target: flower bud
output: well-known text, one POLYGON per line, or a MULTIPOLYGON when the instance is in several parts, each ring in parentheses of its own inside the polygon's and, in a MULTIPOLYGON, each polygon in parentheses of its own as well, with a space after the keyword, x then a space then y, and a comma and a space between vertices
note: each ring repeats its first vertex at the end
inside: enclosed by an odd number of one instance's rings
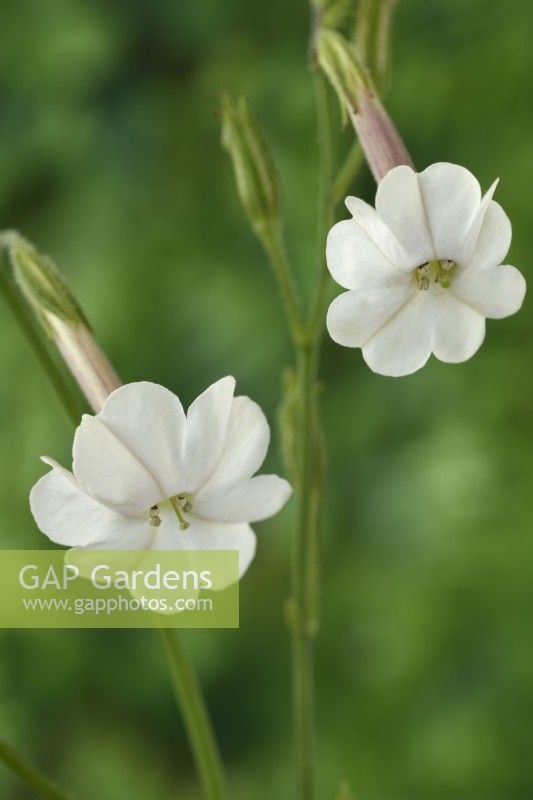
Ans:
POLYGON ((23 295, 49 333, 51 333, 47 318, 48 312, 53 314, 71 325, 88 324, 82 311, 73 297, 66 283, 50 258, 40 253, 23 237, 15 231, 7 231, 0 234, 0 246, 11 270, 12 276, 23 295))
POLYGON ((100 348, 83 313, 58 270, 50 258, 38 252, 29 242, 15 231, 0 233, 0 254, 10 271, 13 279, 20 292, 33 310, 38 321, 48 336, 53 340, 92 408, 98 411, 109 393, 120 385, 120 381, 107 358, 100 348))
POLYGON ((378 98, 370 76, 358 61, 353 47, 340 33, 325 29, 320 32, 317 42, 317 57, 319 65, 337 93, 344 119, 349 117, 356 131, 370 168, 377 182, 392 168, 402 164, 413 166, 412 161, 398 132, 378 98))
POLYGON ((223 147, 228 151, 232 161, 239 197, 254 230, 260 238, 264 238, 266 229, 280 224, 280 193, 279 178, 264 136, 250 114, 245 98, 234 101, 225 94, 222 99, 222 126, 221 139, 223 147))
POLYGON ((333 87, 338 97, 344 124, 357 107, 359 93, 370 81, 364 70, 357 61, 354 49, 340 33, 323 27, 319 32, 316 43, 316 55, 318 63, 333 87))

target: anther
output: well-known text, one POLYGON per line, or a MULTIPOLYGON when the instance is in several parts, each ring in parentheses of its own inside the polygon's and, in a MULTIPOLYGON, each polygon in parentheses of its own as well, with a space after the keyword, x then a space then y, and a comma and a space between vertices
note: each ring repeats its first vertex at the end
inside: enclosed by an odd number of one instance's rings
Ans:
POLYGON ((159 527, 161 524, 161 520, 159 514, 159 510, 157 505, 153 505, 149 511, 149 515, 150 525, 154 527, 159 527))
POLYGON ((177 499, 181 506, 183 512, 187 513, 191 511, 193 507, 192 499, 190 495, 186 493, 180 493, 177 495, 177 499))
POLYGON ((185 519, 182 512, 186 510, 182 505, 180 499, 184 495, 178 495, 170 498, 170 502, 175 513, 178 519, 180 528, 183 530, 187 529, 189 527, 189 523, 185 519))

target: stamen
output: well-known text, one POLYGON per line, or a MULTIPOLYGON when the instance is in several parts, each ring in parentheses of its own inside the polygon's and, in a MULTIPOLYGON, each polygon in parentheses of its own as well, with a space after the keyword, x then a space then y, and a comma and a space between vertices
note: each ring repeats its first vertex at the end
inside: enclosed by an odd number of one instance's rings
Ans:
POLYGON ((191 495, 187 493, 180 493, 177 495, 177 499, 181 506, 182 510, 186 513, 190 512, 193 508, 193 504, 191 495))
POLYGON ((424 264, 417 268, 416 273, 416 279, 419 290, 428 290, 430 285, 429 270, 428 271, 429 262, 424 264))
POLYGON ((427 262, 416 268, 415 274, 418 290, 429 290, 431 283, 439 284, 443 289, 447 289, 451 284, 451 279, 456 266, 454 261, 446 259, 440 259, 427 262))
POLYGON ((189 527, 189 523, 185 519, 182 514, 182 510, 185 511, 185 507, 180 505, 180 497, 183 497, 183 495, 179 495, 170 498, 170 502, 175 513, 178 519, 180 527, 183 531, 189 527))
POLYGON ((154 527, 159 527, 161 524, 161 520, 159 514, 159 510, 157 505, 153 505, 149 511, 149 515, 150 525, 154 527))

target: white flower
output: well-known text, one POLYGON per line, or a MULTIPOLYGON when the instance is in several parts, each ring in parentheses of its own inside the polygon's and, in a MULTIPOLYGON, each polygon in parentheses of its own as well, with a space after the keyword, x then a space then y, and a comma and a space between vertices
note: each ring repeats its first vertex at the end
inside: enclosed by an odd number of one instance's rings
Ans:
POLYGON ((435 163, 419 174, 406 165, 391 170, 378 184, 375 210, 358 198, 348 197, 345 203, 354 218, 337 223, 329 233, 326 253, 329 270, 336 281, 347 290, 333 301, 326 316, 330 336, 341 345, 361 348, 366 362, 374 372, 390 376, 407 375, 421 368, 432 353, 442 361, 456 363, 469 359, 480 347, 485 335, 485 318, 503 318, 516 312, 522 304, 525 293, 525 279, 513 266, 500 266, 511 243, 511 225, 501 206, 492 200, 497 180, 483 198, 476 178, 462 166, 446 163, 435 163))
POLYGON ((96 417, 85 414, 74 436, 72 474, 47 457, 42 459, 53 468, 36 483, 30 495, 31 509, 39 529, 57 544, 86 549, 143 550, 239 550, 241 577, 255 555, 256 537, 249 524, 276 514, 291 495, 291 486, 276 475, 254 475, 266 456, 270 435, 268 423, 259 406, 247 397, 234 397, 235 380, 227 376, 211 386, 193 402, 186 416, 178 398, 162 386, 147 382, 131 383, 113 391, 96 417))

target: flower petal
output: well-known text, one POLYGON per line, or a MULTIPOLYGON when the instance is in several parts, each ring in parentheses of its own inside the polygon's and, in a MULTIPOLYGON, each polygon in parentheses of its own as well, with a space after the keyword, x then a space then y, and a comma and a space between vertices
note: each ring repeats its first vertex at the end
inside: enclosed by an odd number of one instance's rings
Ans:
POLYGON ((98 418, 146 468, 160 488, 162 497, 169 497, 178 493, 182 488, 184 477, 184 468, 182 460, 183 436, 185 421, 185 414, 178 397, 164 387, 150 382, 129 383, 116 390, 108 397, 98 418))
POLYGON ((335 281, 345 288, 354 289, 369 285, 373 285, 387 279, 399 270, 406 268, 407 257, 391 232, 378 216, 373 208, 357 198, 350 197, 345 201, 354 218, 338 222, 329 232, 326 249, 326 256, 328 267, 335 281))
POLYGON ((508 253, 512 237, 512 229, 510 221, 503 209, 497 202, 491 200, 486 210, 473 251, 465 263, 464 270, 472 270, 499 265, 508 253))
MULTIPOLYGON (((256 535, 247 523, 226 524, 207 521, 194 516, 190 517, 190 527, 184 531, 179 529, 177 521, 174 523, 165 516, 151 548, 158 550, 185 550, 189 551, 216 550, 239 550, 239 578, 243 576, 254 557, 256 548, 256 535)), ((219 589, 225 588, 232 581, 223 579, 213 587, 219 589)), ((201 569, 201 558, 197 564, 201 569)), ((191 563, 194 567, 194 557, 191 563)))
POLYGON ((470 260, 474 251, 482 227, 488 210, 492 202, 492 198, 499 181, 497 178, 483 197, 478 210, 475 215, 469 231, 463 244, 462 250, 456 259, 459 265, 463 266, 467 264, 470 260))
POLYGON ((435 258, 433 242, 426 213, 417 175, 410 166, 401 165, 390 170, 379 183, 376 195, 376 211, 399 240, 410 257, 413 266, 418 266, 435 258))
POLYGON ((259 475, 231 487, 218 487, 201 491, 195 499, 194 508, 194 514, 205 519, 227 523, 240 522, 253 522, 265 519, 274 515, 282 508, 292 493, 292 488, 287 481, 275 475, 259 475))
POLYGON ((457 300, 447 289, 436 292, 433 301, 433 319, 434 323, 433 344, 433 351, 436 357, 445 363, 461 363, 474 355, 482 344, 485 334, 485 321, 483 315, 470 306, 457 300))
POLYGON ((409 299, 417 291, 412 277, 403 275, 401 280, 396 279, 395 285, 346 292, 337 297, 330 305, 327 315, 327 328, 332 339, 339 344, 349 347, 362 347, 374 333, 386 323, 409 299))
POLYGON ((451 290, 455 296, 475 309, 485 317, 496 319, 503 318, 516 313, 520 308, 524 300, 526 289, 526 283, 524 277, 515 267, 507 265, 498 265, 477 269, 469 267, 462 272, 454 279, 451 290))
POLYGON ((248 397, 240 396, 234 399, 231 408, 223 450, 216 468, 209 478, 207 484, 210 488, 238 483, 254 475, 262 464, 266 456, 269 444, 270 434, 269 426, 265 416, 260 407, 248 397))
POLYGON ((220 459, 225 441, 232 404, 235 381, 233 377, 228 376, 214 383, 193 402, 188 410, 185 425, 184 450, 183 457, 186 470, 185 484, 180 491, 195 492, 207 481, 220 459))
POLYGON ((119 540, 127 542, 129 547, 145 547, 148 540, 150 530, 147 521, 129 518, 116 513, 85 493, 72 474, 47 458, 46 462, 52 465, 53 469, 42 477, 34 486, 30 494, 30 505, 32 513, 39 529, 55 543, 68 546, 94 547, 104 549, 109 546, 109 542, 119 540))
POLYGON ((386 376, 397 377, 410 374, 423 367, 431 354, 432 338, 432 326, 431 303, 428 296, 429 292, 417 291, 411 300, 406 304, 372 336, 362 348, 363 356, 368 366, 375 372, 386 376))
POLYGON ((131 517, 143 515, 150 507, 161 499, 161 491, 146 468, 112 432, 96 417, 84 415, 82 421, 75 434, 73 449, 73 474, 84 489, 104 504, 112 506, 118 512, 131 517))
POLYGON ((437 163, 431 165, 418 176, 422 202, 425 209, 433 243, 436 258, 460 261, 466 241, 479 209, 481 200, 481 192, 478 180, 466 169, 459 165, 447 163, 437 163))

